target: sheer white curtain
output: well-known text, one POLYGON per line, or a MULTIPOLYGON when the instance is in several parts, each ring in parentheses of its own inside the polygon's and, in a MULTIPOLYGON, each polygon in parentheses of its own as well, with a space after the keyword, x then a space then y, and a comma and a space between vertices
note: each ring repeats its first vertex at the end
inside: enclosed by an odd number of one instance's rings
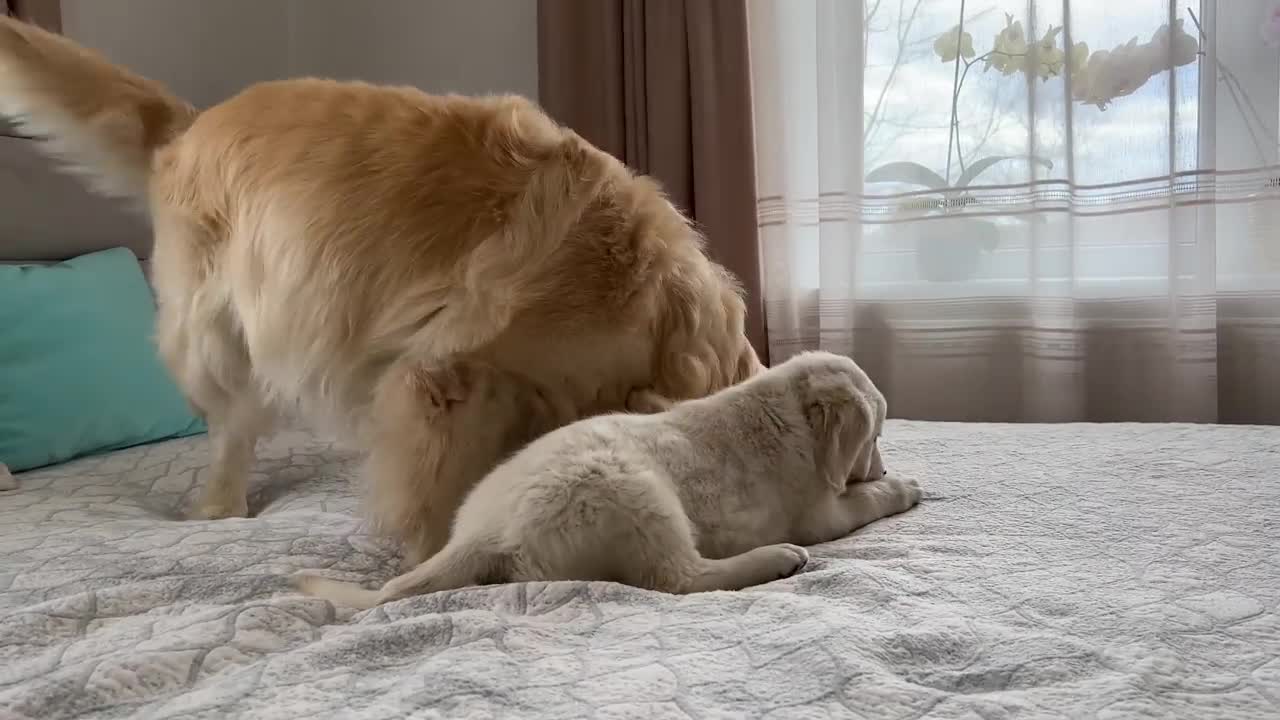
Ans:
POLYGON ((1274 0, 1125 0, 749 0, 761 247, 771 359, 775 362, 804 349, 825 349, 854 355, 885 391, 895 417, 975 420, 1156 420, 1280 422, 1280 4, 1274 0))

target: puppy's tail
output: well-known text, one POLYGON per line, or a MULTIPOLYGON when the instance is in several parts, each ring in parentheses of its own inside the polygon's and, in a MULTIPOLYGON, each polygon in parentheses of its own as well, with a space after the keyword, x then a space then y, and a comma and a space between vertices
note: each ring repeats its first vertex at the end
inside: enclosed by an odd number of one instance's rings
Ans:
POLYGON ((103 194, 125 197, 140 197, 146 194, 154 152, 189 127, 198 113, 192 106, 168 93, 161 85, 131 73, 67 39, 18 20, 0 16, 0 114, 14 117, 27 132, 47 139, 41 149, 68 162, 72 170, 87 177, 92 187, 103 194))
POLYGON ((504 569, 506 563, 499 557, 473 543, 451 543, 437 554, 408 572, 390 580, 379 590, 365 589, 354 583, 338 581, 304 573, 295 574, 292 579, 294 586, 305 594, 328 600, 332 603, 364 610, 391 601, 417 595, 506 580, 504 569))
POLYGON ((299 572, 290 579, 296 589, 305 594, 327 600, 337 605, 352 607, 362 610, 371 608, 378 604, 379 591, 362 588, 355 583, 345 582, 299 572))

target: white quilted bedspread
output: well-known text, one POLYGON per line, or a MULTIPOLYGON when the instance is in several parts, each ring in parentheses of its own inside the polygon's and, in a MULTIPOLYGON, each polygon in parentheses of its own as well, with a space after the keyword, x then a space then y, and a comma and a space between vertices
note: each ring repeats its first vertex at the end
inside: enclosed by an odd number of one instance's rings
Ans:
POLYGON ((368 537, 355 516, 354 458, 307 434, 289 430, 262 444, 251 504, 257 518, 214 522, 177 520, 208 460, 203 437, 134 449, 20 476, 21 489, 0 495, 0 718, 462 718, 1011 718, 1280 718, 1280 428, 1161 426, 1003 426, 896 422, 886 432, 886 458, 892 469, 920 477, 927 497, 917 509, 815 550, 812 565, 794 578, 745 592, 674 597, 607 584, 541 583, 473 589, 414 598, 357 615, 291 592, 282 576, 300 568, 329 568, 336 576, 381 582, 395 572, 394 549, 368 537))

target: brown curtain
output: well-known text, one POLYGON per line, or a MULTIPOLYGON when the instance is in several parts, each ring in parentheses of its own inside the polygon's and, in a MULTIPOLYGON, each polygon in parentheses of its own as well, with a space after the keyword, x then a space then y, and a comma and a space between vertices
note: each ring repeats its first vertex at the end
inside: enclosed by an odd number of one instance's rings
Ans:
POLYGON ((633 168, 661 180, 673 202, 693 218, 707 236, 710 255, 740 278, 748 296, 747 334, 764 361, 767 357, 755 208, 755 183, 746 0, 538 0, 539 100, 551 115, 633 168))
POLYGON ((0 4, 8 15, 32 22, 48 30, 61 33, 61 15, 60 0, 0 0, 0 4))

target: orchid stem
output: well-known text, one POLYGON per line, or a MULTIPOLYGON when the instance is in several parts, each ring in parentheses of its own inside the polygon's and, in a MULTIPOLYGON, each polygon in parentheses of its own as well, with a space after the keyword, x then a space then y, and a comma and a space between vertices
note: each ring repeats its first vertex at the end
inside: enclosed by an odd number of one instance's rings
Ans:
POLYGON ((958 142, 957 119, 957 110, 960 81, 961 50, 964 33, 965 0, 960 0, 960 19, 956 30, 957 50, 954 64, 953 81, 953 97, 951 105, 951 112, 946 163, 946 171, 944 177, 946 185, 950 188, 950 177, 953 149, 958 142))
MULTIPOLYGON (((971 60, 965 60, 964 69, 955 85, 952 104, 954 108, 958 107, 958 99, 969 71, 973 65, 991 56, 995 51, 990 51, 971 60)), ((953 110, 952 121, 952 131, 954 134, 955 154, 962 176, 966 169, 960 142, 960 133, 958 125, 958 114, 953 110)), ((947 180, 949 185, 949 176, 947 180)))

